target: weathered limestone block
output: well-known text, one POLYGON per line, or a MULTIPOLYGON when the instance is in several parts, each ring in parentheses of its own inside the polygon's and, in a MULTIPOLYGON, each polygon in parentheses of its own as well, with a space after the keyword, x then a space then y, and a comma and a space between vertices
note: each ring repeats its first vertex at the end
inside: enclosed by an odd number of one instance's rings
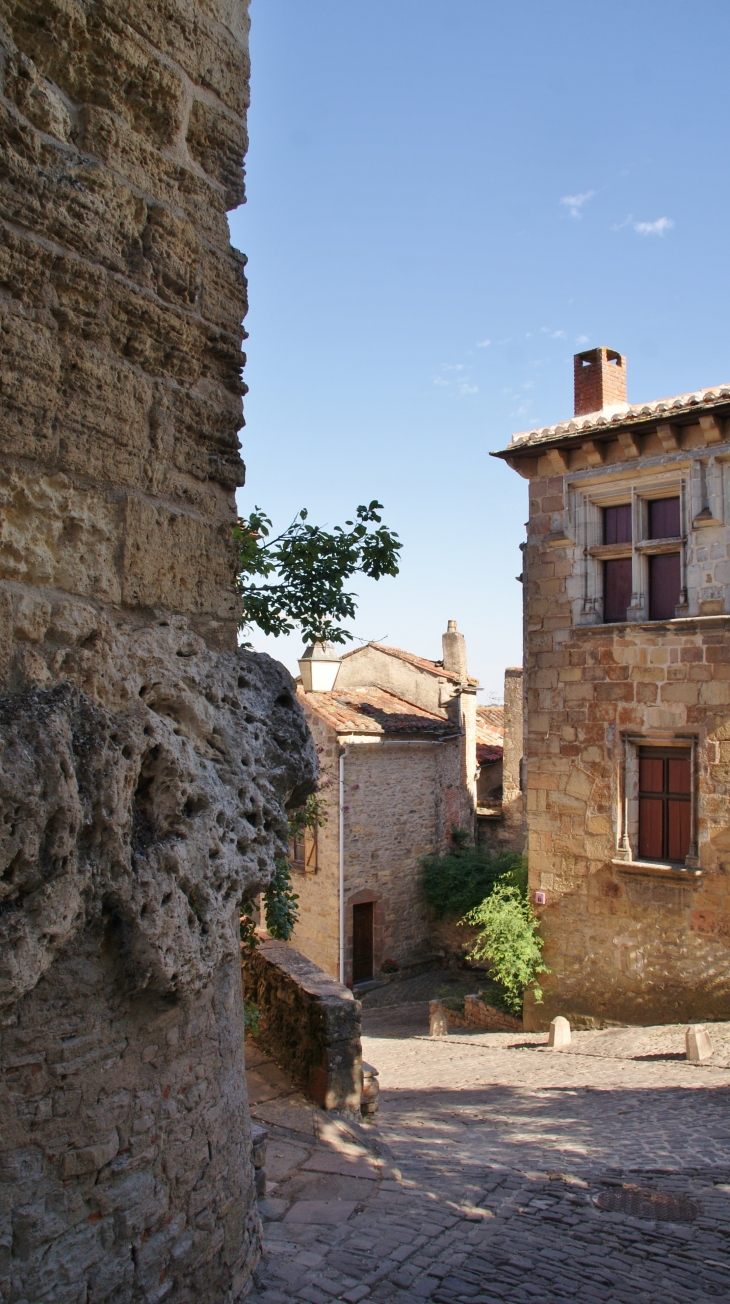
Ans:
POLYGON ((360 1032, 360 1005, 351 992, 287 944, 269 940, 243 956, 244 997, 258 1006, 260 1016, 258 1037, 262 1046, 315 1102, 326 1109, 358 1111, 361 1103, 362 1075, 360 1032))
POLYGON ((685 1037, 687 1061, 698 1063, 707 1061, 712 1058, 713 1052, 712 1042, 708 1029, 702 1025, 690 1025, 686 1030, 685 1037))
POLYGON ((287 844, 286 806, 310 792, 317 763, 290 677, 276 662, 236 649, 235 487, 244 481, 239 451, 245 259, 230 247, 225 206, 241 199, 248 65, 246 0, 0 0, 0 662, 0 1297, 22 1304, 189 1304, 190 1299, 234 1304, 246 1294, 261 1245, 255 1186, 263 1182, 261 1137, 252 1144, 245 1085, 238 918, 241 899, 265 886, 287 844))
POLYGON ((557 1051, 570 1044, 571 1040, 571 1030, 569 1021, 563 1016, 556 1016, 551 1022, 549 1030, 548 1042, 548 1046, 557 1051))

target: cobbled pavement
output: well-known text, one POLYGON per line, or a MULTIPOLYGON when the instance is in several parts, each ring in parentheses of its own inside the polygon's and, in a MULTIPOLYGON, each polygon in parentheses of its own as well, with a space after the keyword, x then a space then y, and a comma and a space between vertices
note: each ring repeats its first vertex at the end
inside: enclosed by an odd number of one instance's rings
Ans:
POLYGON ((622 1029, 574 1034, 570 1049, 549 1051, 544 1034, 461 1034, 435 1039, 426 1037, 427 1005, 421 1004, 364 1012, 363 1056, 380 1070, 381 1106, 374 1127, 325 1115, 293 1091, 284 1074, 253 1047, 250 1053, 249 1083, 253 1115, 269 1126, 268 1195, 261 1203, 266 1249, 249 1300, 266 1304, 375 1301, 384 1304, 492 1304, 571 1300, 651 1304, 730 1300, 730 1048, 730 1025, 710 1026, 716 1050, 711 1065, 693 1066, 684 1061, 682 1028, 622 1029), (675 1221, 601 1208, 609 1199, 647 1191, 640 1210, 667 1212, 665 1196, 676 1197, 675 1221))

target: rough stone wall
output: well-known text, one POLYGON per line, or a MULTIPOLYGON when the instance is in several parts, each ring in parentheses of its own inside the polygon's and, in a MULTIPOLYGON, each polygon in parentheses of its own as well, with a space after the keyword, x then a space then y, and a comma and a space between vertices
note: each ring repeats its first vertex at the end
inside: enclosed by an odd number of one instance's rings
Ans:
MULTIPOLYGON (((359 902, 374 901, 374 963, 376 975, 384 958, 404 964, 433 951, 431 928, 419 887, 419 857, 440 846, 448 833, 450 808, 458 801, 460 765, 459 738, 445 742, 357 743, 348 746, 345 761, 345 981, 352 980, 352 906, 359 902)), ((292 936, 292 943, 331 976, 339 976, 339 743, 335 731, 305 705, 306 716, 319 753, 321 780, 329 820, 318 832, 317 873, 296 873, 293 884, 299 896, 300 917, 292 936)))
POLYGON ((243 957, 244 994, 257 1005, 260 1014, 257 1041, 310 1097, 323 1108, 330 1110, 359 1111, 362 1081, 362 1061, 360 1035, 360 1004, 348 989, 330 977, 294 948, 285 944, 268 941, 243 957))
POLYGON ((524 712, 523 707, 523 672, 521 667, 510 667, 505 670, 504 693, 504 743, 502 781, 503 834, 507 849, 521 851, 525 842, 523 799, 521 784, 521 770, 523 751, 524 712))
MULTIPOLYGON (((603 445, 599 463, 592 446, 570 454, 570 476, 554 474, 555 454, 533 459, 526 573, 527 656, 527 820, 531 889, 546 891, 547 905, 538 906, 551 974, 544 979, 545 1003, 525 1009, 531 1027, 545 1027, 556 1013, 577 1014, 642 1024, 727 1017, 730 1012, 730 839, 728 812, 730 741, 730 616, 703 614, 705 601, 726 603, 728 497, 716 489, 711 512, 698 519, 703 499, 693 489, 708 474, 700 424, 683 427, 669 456, 654 433, 633 442, 634 460, 627 462, 619 442, 603 445), (571 504, 573 492, 620 493, 632 485, 680 484, 688 510, 686 549, 689 617, 668 622, 605 624, 579 623, 586 593, 585 548, 571 504), (674 737, 694 749, 698 870, 641 866, 633 829, 627 828, 629 846, 622 847, 623 829, 632 818, 630 782, 626 767, 633 737, 656 743, 674 737)), ((724 441, 713 447, 711 475, 730 450, 724 441)))
POLYGON ((335 687, 342 688, 369 685, 380 687, 451 721, 462 733, 461 768, 460 786, 449 809, 448 819, 451 823, 470 830, 474 829, 476 802, 476 680, 460 685, 454 674, 437 675, 407 661, 382 651, 375 645, 369 644, 346 655, 342 660, 335 687))
POLYGON ((238 903, 266 881, 287 837, 285 802, 302 798, 313 780, 314 758, 290 677, 274 662, 236 651, 234 488, 240 482, 242 259, 229 245, 225 210, 240 201, 247 89, 246 6, 243 0, 131 0, 123 6, 73 0, 1 0, 0 347, 0 740, 0 988, 3 1086, 0 1113, 0 1294, 9 1300, 79 1304, 239 1299, 259 1251, 242 1052, 242 1006, 237 931, 238 903))

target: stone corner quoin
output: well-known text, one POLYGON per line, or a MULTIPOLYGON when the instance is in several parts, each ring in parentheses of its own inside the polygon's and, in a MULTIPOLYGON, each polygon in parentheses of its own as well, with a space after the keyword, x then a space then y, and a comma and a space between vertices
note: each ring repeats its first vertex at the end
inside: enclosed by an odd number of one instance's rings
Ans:
POLYGON ((625 400, 625 357, 599 348, 576 357, 576 417, 562 424, 517 435, 499 455, 529 481, 529 522, 524 564, 527 826, 531 897, 538 902, 547 965, 542 1006, 527 1000, 526 1027, 546 1028, 554 1015, 646 1024, 730 1018, 730 822, 727 817, 730 767, 730 386, 631 407, 625 400))
POLYGON ((310 791, 317 765, 290 676, 272 660, 236 650, 235 491, 244 478, 236 434, 241 426, 244 259, 230 245, 225 212, 242 201, 248 88, 246 0, 152 3, 5 0, 0 4, 2 176, 0 442, 0 999, 3 1009, 0 1199, 13 1246, 0 1260, 0 1294, 35 1301, 139 1301, 238 1300, 244 1293, 260 1248, 245 1083, 237 911, 242 896, 266 883, 287 840, 286 804, 310 791))

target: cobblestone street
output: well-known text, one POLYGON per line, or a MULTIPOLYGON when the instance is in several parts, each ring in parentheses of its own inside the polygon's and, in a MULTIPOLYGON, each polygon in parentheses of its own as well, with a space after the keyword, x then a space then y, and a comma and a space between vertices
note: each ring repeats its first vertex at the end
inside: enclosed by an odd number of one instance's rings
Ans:
POLYGON ((249 1079, 254 1116, 269 1126, 269 1194, 262 1204, 266 1250, 251 1300, 274 1304, 296 1299, 322 1304, 333 1300, 494 1304, 498 1301, 716 1301, 730 1298, 730 1025, 713 1025, 714 1063, 696 1067, 685 1062, 681 1027, 575 1033, 569 1050, 548 1051, 545 1034, 460 1034, 432 1040, 427 1037, 427 1004, 364 1010, 363 1056, 380 1070, 381 1103, 376 1126, 349 1125, 322 1113, 291 1090, 284 1075, 254 1049, 249 1079))

